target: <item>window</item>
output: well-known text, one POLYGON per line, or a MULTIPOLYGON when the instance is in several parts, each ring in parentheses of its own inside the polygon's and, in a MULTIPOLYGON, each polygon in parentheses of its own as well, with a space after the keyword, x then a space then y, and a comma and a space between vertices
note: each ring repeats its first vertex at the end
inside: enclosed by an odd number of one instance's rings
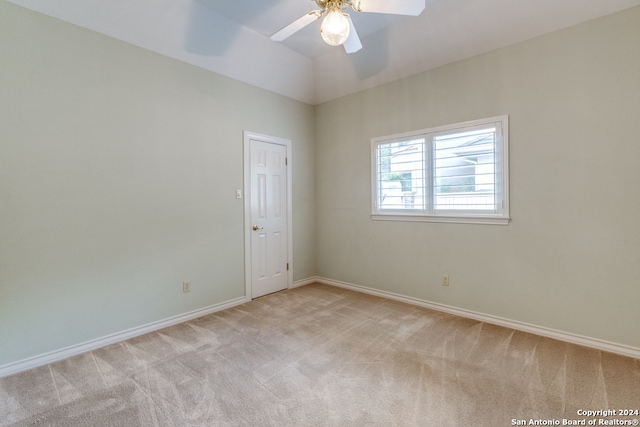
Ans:
POLYGON ((508 116, 496 117, 372 139, 372 219, 509 224, 508 199, 508 116))

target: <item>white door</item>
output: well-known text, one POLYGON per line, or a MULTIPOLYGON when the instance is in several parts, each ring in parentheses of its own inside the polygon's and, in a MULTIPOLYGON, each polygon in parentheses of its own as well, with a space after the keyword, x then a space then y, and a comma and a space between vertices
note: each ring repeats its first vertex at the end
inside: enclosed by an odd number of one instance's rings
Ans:
POLYGON ((245 186, 248 205, 245 210, 248 211, 249 221, 245 221, 246 231, 249 235, 250 249, 244 248, 249 251, 250 267, 247 272, 250 276, 250 284, 247 295, 255 298, 288 288, 289 282, 289 208, 288 145, 273 141, 279 140, 271 137, 262 137, 255 134, 245 134, 245 148, 248 140, 249 184, 245 186))

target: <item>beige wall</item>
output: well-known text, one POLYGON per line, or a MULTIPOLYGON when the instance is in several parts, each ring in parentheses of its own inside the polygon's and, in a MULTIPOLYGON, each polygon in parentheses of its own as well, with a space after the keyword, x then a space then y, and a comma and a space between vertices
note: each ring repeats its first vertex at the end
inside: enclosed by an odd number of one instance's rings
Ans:
POLYGON ((320 276, 640 348, 640 236, 639 159, 640 75, 640 7, 314 107, 255 88, 0 1, 0 366, 241 296, 244 289, 242 200, 235 200, 235 188, 242 188, 242 129, 293 140, 294 280, 320 276), (511 116, 511 224, 507 226, 388 222, 370 220, 370 138, 383 135, 504 114, 511 116), (193 282, 190 294, 180 292, 183 279, 193 282), (442 273, 450 275, 451 287, 439 286, 442 273))
POLYGON ((323 277, 622 344, 640 347, 640 166, 640 50, 640 8, 636 8, 333 101, 316 107, 316 201, 318 209, 318 274, 323 277), (374 137, 504 114, 510 115, 511 221, 510 226, 374 221, 370 220, 370 139, 374 137), (450 275, 450 287, 439 285, 442 273, 450 275))
POLYGON ((4 2, 0 3, 0 366, 19 360, 229 300, 244 295, 243 201, 235 198, 235 188, 243 188, 243 129, 293 140, 294 281, 315 275, 313 107, 185 64, 4 2), (192 292, 182 294, 182 280, 191 280, 192 292))

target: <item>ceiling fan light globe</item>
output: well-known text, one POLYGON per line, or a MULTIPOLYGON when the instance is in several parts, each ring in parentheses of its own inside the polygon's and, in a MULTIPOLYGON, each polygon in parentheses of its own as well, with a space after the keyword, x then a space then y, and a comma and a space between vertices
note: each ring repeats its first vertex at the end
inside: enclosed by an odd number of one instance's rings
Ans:
POLYGON ((347 17, 342 13, 340 9, 333 9, 328 12, 321 25, 321 36, 326 43, 332 46, 338 46, 344 43, 347 39, 349 35, 350 29, 349 23, 347 17))

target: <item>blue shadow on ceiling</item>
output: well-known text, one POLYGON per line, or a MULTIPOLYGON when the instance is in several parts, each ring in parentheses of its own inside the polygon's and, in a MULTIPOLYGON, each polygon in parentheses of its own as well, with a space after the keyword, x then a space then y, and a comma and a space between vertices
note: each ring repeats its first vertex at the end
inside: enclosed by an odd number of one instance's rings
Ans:
MULTIPOLYGON (((235 39, 239 34, 243 27, 233 19, 226 16, 218 11, 228 7, 223 4, 218 4, 216 0, 192 0, 190 10, 188 27, 186 31, 185 44, 184 49, 190 52, 204 56, 223 56, 229 49, 235 39)), ((266 2, 253 2, 243 13, 243 17, 249 21, 273 7, 277 2, 266 2)))
POLYGON ((361 50, 348 56, 359 78, 363 80, 374 77, 389 66, 389 51, 388 30, 384 28, 361 39, 363 47, 361 50))
POLYGON ((222 17, 209 7, 202 4, 196 1, 192 1, 191 6, 189 20, 185 42, 185 49, 190 52, 205 56, 220 56, 224 55, 239 30, 238 25, 231 21, 222 17))

